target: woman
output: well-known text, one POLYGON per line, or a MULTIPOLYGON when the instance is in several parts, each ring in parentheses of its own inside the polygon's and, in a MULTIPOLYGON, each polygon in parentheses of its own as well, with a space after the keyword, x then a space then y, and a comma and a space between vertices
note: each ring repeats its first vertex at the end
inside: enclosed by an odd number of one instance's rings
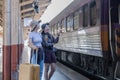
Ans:
POLYGON ((44 64, 43 57, 44 59, 43 52, 43 48, 41 42, 42 44, 42 37, 40 33, 38 31, 39 27, 39 23, 41 23, 34 20, 32 21, 31 21, 30 25, 31 29, 31 33, 29 35, 29 45, 31 48, 31 59, 30 60, 31 64, 36 64, 36 63, 40 65, 40 80, 42 80, 43 68, 44 64), (36 54, 37 52, 37 56, 36 54))
POLYGON ((53 50, 53 47, 54 43, 57 43, 59 39, 59 32, 56 39, 49 33, 49 23, 45 23, 47 24, 43 24, 42 27, 42 32, 43 42, 43 46, 45 54, 45 60, 44 58, 45 68, 45 73, 44 74, 45 80, 50 80, 50 79, 52 76, 55 70, 55 65, 56 61, 55 54, 53 50), (49 69, 49 67, 51 67, 50 71, 51 69, 50 73, 48 73, 49 69))

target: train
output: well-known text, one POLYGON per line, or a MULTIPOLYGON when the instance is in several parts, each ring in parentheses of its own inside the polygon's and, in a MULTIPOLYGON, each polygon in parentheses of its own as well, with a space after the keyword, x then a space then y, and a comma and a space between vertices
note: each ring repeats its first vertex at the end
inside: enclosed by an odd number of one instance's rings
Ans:
POLYGON ((59 43, 55 44, 55 47, 58 49, 56 53, 57 59, 57 60, 70 65, 68 66, 72 66, 74 69, 78 69, 76 71, 85 73, 85 75, 88 74, 90 79, 93 80, 115 80, 120 79, 120 32, 120 0, 72 0, 74 1, 63 10, 55 17, 50 21, 50 29, 52 34, 55 35, 56 35, 58 30, 62 28, 62 32, 60 36, 59 43), (94 77, 94 78, 92 77, 93 75, 94 77))

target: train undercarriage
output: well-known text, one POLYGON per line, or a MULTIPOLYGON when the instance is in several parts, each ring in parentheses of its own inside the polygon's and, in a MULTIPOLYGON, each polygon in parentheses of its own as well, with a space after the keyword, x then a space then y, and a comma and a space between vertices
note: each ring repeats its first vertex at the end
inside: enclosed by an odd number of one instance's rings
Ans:
MULTIPOLYGON (((102 57, 100 57, 88 55, 77 53, 71 52, 60 50, 59 49, 56 53, 57 60, 73 69, 78 72, 84 75, 92 80, 112 80, 113 75, 112 72, 113 74, 113 70, 112 66, 113 66, 112 60, 107 61, 102 57)), ((120 78, 120 73, 119 68, 116 73, 117 79, 120 78)), ((119 66, 118 69, 120 66, 120 61, 118 65, 119 66)))

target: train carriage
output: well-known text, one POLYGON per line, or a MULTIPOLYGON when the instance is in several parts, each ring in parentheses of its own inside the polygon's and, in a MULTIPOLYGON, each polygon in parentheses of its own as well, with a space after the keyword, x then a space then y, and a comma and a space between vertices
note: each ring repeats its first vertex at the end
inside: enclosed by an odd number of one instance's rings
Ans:
POLYGON ((120 24, 119 26, 120 20, 120 0, 75 0, 66 8, 52 20, 50 21, 51 33, 55 35, 57 34, 57 30, 62 29, 62 32, 59 43, 54 46, 58 49, 58 52, 56 53, 57 57, 58 60, 70 65, 73 67, 80 69, 92 75, 95 75, 105 79, 114 80, 112 79, 117 77, 116 76, 120 78, 120 72, 117 72, 117 75, 115 70, 116 68, 116 64, 119 63, 120 49, 120 24), (113 72, 112 70, 113 68, 113 72))

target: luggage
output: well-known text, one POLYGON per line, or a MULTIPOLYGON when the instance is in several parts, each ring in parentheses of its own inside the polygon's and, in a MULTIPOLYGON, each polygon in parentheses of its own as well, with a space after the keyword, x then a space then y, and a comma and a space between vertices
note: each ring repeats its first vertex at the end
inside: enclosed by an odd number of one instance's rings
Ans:
MULTIPOLYGON (((37 57, 36 60, 36 64, 30 64, 28 63, 20 64, 19 75, 19 80, 40 80, 40 67, 37 63, 37 57)), ((36 52, 36 56, 38 57, 37 50, 36 52)))
POLYGON ((19 80, 40 80, 40 66, 36 64, 35 65, 31 64, 22 64, 20 65, 19 76, 19 80))
POLYGON ((34 65, 33 78, 33 80, 40 80, 40 66, 38 65, 34 65))

